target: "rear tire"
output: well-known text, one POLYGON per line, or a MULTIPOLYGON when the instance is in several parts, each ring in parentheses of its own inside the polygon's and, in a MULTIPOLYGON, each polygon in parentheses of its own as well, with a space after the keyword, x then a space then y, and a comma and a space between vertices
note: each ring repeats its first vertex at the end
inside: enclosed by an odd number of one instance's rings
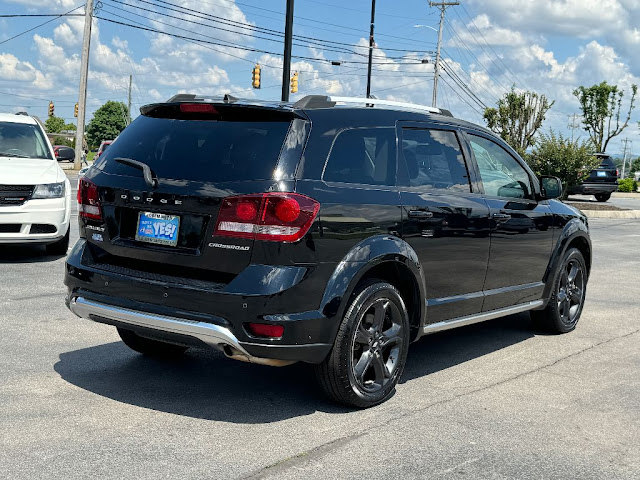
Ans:
POLYGON ((611 193, 602 193, 600 194, 596 194, 594 195, 597 201, 600 202, 605 202, 609 200, 611 196, 611 193))
POLYGON ((69 247, 70 235, 70 226, 69 226, 66 233, 64 237, 52 244, 46 245, 46 253, 49 255, 66 255, 69 247))
POLYGON ((571 248, 566 253, 554 279, 552 295, 545 309, 531 312, 532 319, 545 331, 556 334, 567 333, 575 329, 581 315, 586 295, 587 277, 586 263, 582 254, 577 248, 571 248))
POLYGON ((316 375, 320 385, 328 397, 334 401, 353 407, 366 408, 384 402, 393 395, 397 383, 405 366, 410 337, 409 317, 403 300, 397 289, 388 283, 378 280, 372 280, 363 284, 352 297, 338 331, 332 351, 324 361, 315 367, 316 375))
POLYGON ((181 356, 189 347, 172 344, 156 340, 149 339, 141 336, 130 330, 121 328, 117 328, 118 333, 125 344, 134 351, 150 356, 167 358, 181 356))

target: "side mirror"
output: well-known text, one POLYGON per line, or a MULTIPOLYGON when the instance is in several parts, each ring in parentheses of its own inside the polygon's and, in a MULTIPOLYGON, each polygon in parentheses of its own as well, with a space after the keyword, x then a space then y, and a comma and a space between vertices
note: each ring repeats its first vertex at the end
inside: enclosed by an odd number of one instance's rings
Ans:
POLYGON ((561 197, 563 192, 561 180, 557 177, 553 176, 541 176, 540 179, 541 199, 553 199, 561 197))

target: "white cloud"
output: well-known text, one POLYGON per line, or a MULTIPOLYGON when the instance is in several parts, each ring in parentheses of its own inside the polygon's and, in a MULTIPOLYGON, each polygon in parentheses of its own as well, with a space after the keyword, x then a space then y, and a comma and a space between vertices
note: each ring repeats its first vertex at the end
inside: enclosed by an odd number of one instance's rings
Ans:
POLYGON ((485 14, 481 14, 470 21, 463 27, 456 22, 454 24, 457 35, 450 39, 446 44, 457 47, 467 45, 472 46, 476 45, 509 46, 509 47, 520 46, 528 43, 532 40, 524 36, 521 32, 497 26, 491 22, 489 16, 485 14))
POLYGON ((517 0, 493 0, 489 2, 477 0, 468 1, 503 27, 515 30, 527 36, 533 35, 564 36, 585 40, 597 39, 611 45, 629 57, 631 66, 636 75, 640 75, 640 2, 636 0, 561 0, 539 1, 517 0))
POLYGON ((34 67, 31 63, 21 61, 12 54, 0 54, 0 79, 23 82, 37 88, 47 89, 52 87, 51 83, 46 78, 43 73, 34 67))

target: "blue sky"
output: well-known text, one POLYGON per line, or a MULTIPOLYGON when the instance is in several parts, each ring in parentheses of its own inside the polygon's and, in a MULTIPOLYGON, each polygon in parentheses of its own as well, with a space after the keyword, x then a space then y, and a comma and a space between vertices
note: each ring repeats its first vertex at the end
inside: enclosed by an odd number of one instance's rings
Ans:
MULTIPOLYGON (((492 106, 510 86, 537 91, 556 101, 544 126, 567 133, 568 116, 579 111, 572 90, 579 85, 590 85, 605 80, 627 89, 640 78, 640 6, 636 0, 555 0, 546 2, 523 0, 469 0, 447 10, 443 48, 445 69, 439 89, 439 105, 452 110, 455 115, 482 124, 481 112, 484 105, 492 106)), ((133 75, 133 110, 146 103, 163 100, 179 92, 220 94, 230 92, 237 96, 278 99, 280 94, 282 35, 285 0, 102 0, 94 25, 89 82, 89 115, 106 100, 126 100, 129 73, 133 75), (263 89, 251 89, 251 67, 258 61, 263 67, 263 89), (112 23, 107 19, 213 43, 204 44, 112 23), (238 45, 255 51, 232 48, 238 45)), ((10 37, 49 19, 45 18, 0 18, 0 111, 28 110, 44 119, 49 99, 54 101, 57 115, 73 122, 73 106, 77 99, 82 17, 63 17, 7 42, 10 37)), ((364 96, 370 1, 356 0, 349 2, 296 0, 294 34, 298 36, 295 43, 293 69, 299 72, 299 96, 316 93, 364 96), (340 66, 330 65, 331 60, 343 62, 340 66)), ((439 13, 422 0, 394 1, 377 0, 376 45, 372 91, 377 97, 431 104, 433 62, 439 13)), ((1 0, 0 14, 48 14, 68 11, 83 4, 72 0, 1 0)), ((632 124, 621 137, 630 137, 640 151, 637 111, 632 124)), ((609 150, 615 154, 621 147, 616 140, 609 150)))

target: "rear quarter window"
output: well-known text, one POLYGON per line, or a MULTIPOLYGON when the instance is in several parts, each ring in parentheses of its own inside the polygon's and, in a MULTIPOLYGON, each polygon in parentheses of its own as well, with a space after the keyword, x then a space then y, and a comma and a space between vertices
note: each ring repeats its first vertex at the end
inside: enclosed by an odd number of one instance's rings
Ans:
POLYGON ((140 116, 105 151, 101 168, 108 173, 123 175, 139 175, 139 171, 114 160, 119 157, 129 158, 148 164, 159 178, 189 180, 204 182, 218 182, 271 179, 290 125, 290 121, 263 121, 259 122, 241 121, 191 120, 164 118, 155 118, 140 116))
POLYGON ((395 185, 396 135, 395 137, 395 128, 380 127, 382 128, 359 128, 343 130, 336 137, 327 160, 323 176, 324 181, 376 185, 395 185))

